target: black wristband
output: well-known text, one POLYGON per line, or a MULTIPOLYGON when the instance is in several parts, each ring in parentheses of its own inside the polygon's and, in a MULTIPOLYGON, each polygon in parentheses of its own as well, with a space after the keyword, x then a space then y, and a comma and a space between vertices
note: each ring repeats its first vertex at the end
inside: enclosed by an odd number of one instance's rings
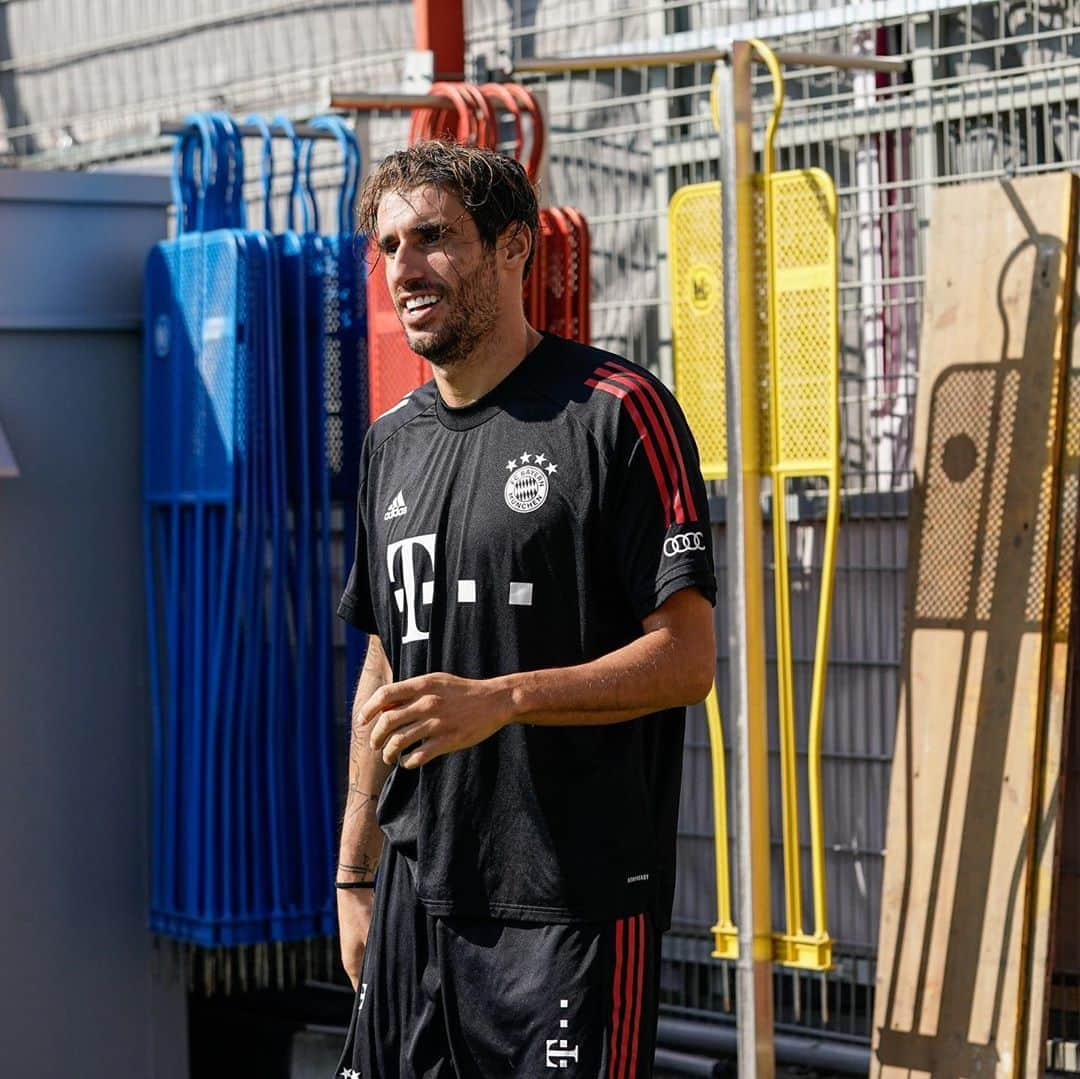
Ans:
POLYGON ((335 881, 335 888, 342 890, 369 889, 374 889, 375 885, 375 881, 335 881))

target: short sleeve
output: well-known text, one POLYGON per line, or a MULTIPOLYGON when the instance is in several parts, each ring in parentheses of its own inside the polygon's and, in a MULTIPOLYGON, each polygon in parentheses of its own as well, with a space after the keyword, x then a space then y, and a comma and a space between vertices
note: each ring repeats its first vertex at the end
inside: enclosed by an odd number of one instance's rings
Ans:
POLYGON ((367 536, 363 510, 364 483, 362 479, 357 499, 354 556, 352 567, 337 609, 338 616, 351 625, 367 633, 376 633, 377 629, 371 595, 368 567, 369 566, 367 536))
POLYGON ((621 473, 609 477, 615 495, 612 506, 615 543, 620 576, 636 617, 643 620, 675 592, 695 586, 715 605, 716 588, 707 495, 701 475, 698 450, 680 407, 665 387, 650 380, 647 392, 642 389, 623 399, 618 451, 608 467, 621 473))

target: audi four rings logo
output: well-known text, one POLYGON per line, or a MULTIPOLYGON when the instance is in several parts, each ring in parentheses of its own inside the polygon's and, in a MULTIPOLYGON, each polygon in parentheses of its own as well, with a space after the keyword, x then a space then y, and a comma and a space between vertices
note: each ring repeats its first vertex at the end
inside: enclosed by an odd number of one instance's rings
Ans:
POLYGON ((703 532, 698 531, 667 537, 664 542, 663 552, 666 557, 697 550, 705 550, 703 532))

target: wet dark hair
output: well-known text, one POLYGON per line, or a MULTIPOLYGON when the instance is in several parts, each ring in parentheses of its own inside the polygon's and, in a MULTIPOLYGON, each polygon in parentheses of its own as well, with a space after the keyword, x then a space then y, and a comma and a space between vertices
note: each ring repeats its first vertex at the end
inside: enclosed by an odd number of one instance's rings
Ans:
POLYGON ((536 250, 539 228, 539 213, 536 193, 521 164, 508 156, 494 151, 443 140, 430 140, 388 155, 364 183, 357 206, 358 232, 369 237, 377 236, 377 209, 385 195, 430 186, 450 192, 460 200, 475 222, 482 242, 488 249, 493 250, 498 236, 511 225, 529 229, 532 241, 524 272, 527 277, 536 250))

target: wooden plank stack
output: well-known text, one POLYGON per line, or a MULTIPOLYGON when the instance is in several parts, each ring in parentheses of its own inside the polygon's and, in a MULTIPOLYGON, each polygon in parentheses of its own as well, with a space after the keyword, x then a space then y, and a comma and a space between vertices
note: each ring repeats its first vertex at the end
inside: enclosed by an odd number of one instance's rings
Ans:
POLYGON ((871 1076, 1016 1076, 1041 1074, 1055 882, 1073 624, 1072 569, 1076 553, 1077 455, 1072 446, 1080 394, 1069 377, 1077 184, 1074 176, 1058 173, 938 189, 932 206, 914 451, 915 474, 902 683, 889 808, 871 1076))

